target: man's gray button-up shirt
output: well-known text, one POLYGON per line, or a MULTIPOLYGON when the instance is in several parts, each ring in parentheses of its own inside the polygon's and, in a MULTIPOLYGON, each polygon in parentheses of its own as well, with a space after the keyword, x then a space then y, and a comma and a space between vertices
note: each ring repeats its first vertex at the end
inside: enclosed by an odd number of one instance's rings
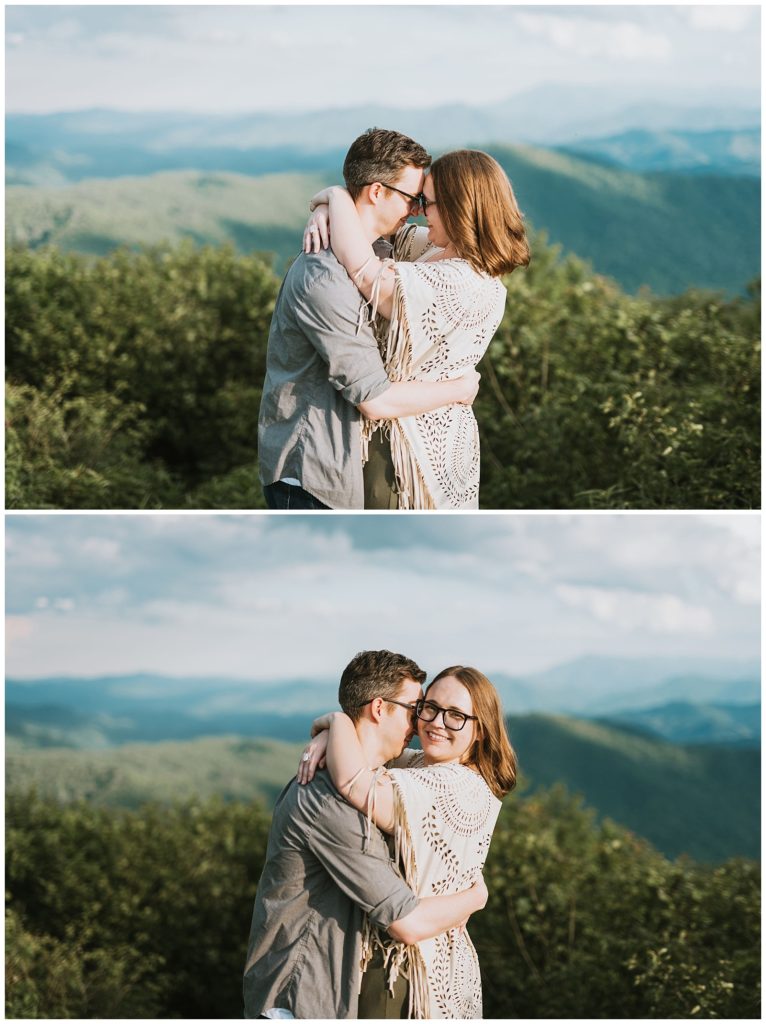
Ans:
POLYGON ((366 911, 372 923, 382 929, 413 911, 419 903, 396 869, 382 834, 373 826, 369 849, 364 850, 365 817, 348 804, 333 787, 326 771, 319 771, 311 783, 300 787, 294 779, 282 792, 275 807, 264 869, 257 888, 244 981, 245 1016, 252 1018, 271 1008, 289 1009, 296 1018, 357 1018, 363 915, 366 911))
POLYGON ((300 254, 287 273, 279 293, 269 332, 266 373, 259 418, 259 459, 262 484, 297 478, 302 487, 331 508, 352 509, 363 508, 363 485, 360 430, 361 417, 356 405, 378 397, 391 386, 366 315, 358 325, 364 300, 330 249, 316 254, 300 254))

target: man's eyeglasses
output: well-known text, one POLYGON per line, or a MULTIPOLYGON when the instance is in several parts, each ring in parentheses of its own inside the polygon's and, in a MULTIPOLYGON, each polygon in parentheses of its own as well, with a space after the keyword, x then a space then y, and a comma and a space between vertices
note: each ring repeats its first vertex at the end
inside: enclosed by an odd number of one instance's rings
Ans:
POLYGON ((459 731, 464 727, 467 720, 478 720, 477 716, 469 715, 454 709, 443 708, 431 701, 420 699, 415 706, 415 713, 420 720, 427 722, 433 722, 441 713, 443 720, 444 726, 451 731, 459 731))
POLYGON ((363 187, 376 183, 397 193, 410 201, 414 205, 416 205, 425 211, 424 202, 430 205, 430 201, 427 201, 422 193, 415 195, 410 194, 392 185, 381 181, 382 182, 372 182, 364 183, 363 187))
MULTIPOLYGON (((416 712, 416 704, 409 704, 392 699, 384 698, 379 698, 386 702, 398 705, 406 708, 411 712, 416 712)), ((355 706, 359 708, 363 707, 371 703, 376 697, 355 706)))

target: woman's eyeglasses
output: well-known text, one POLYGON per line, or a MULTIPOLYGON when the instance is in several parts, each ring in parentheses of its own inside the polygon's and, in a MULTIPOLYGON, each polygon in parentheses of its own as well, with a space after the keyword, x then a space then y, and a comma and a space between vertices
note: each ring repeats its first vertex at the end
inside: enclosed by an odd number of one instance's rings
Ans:
POLYGON ((421 721, 432 722, 441 714, 443 719, 444 726, 451 731, 460 731, 465 725, 467 720, 478 720, 477 716, 469 715, 455 709, 443 708, 431 701, 421 699, 415 703, 415 714, 421 721))

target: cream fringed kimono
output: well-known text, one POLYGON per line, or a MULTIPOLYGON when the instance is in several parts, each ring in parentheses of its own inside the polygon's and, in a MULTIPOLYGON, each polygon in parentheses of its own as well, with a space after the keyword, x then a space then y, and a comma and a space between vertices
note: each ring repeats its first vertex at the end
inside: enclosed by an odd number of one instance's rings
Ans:
MULTIPOLYGON (((501 804, 478 773, 460 764, 423 766, 423 752, 408 750, 397 763, 409 763, 412 767, 388 769, 394 788, 394 830, 395 858, 400 862, 405 880, 419 897, 453 894, 472 885, 483 868, 501 804)), ((411 947, 388 940, 382 942, 390 988, 399 972, 409 979, 410 1018, 480 1018, 482 1014, 481 979, 477 954, 466 930, 453 929, 411 947)), ((369 959, 372 941, 379 941, 368 927, 364 942, 369 959)))
MULTIPOLYGON (((476 271, 463 258, 423 262, 440 251, 429 243, 426 229, 411 224, 398 234, 393 254, 395 281, 391 322, 377 317, 376 334, 390 381, 438 381, 457 378, 480 362, 502 318, 507 291, 498 279, 476 271)), ((363 422, 363 458, 372 432, 379 427, 390 433, 393 462, 396 474, 400 509, 433 509, 478 508, 479 472, 479 435, 472 407, 455 403, 421 415, 377 423, 363 422)))

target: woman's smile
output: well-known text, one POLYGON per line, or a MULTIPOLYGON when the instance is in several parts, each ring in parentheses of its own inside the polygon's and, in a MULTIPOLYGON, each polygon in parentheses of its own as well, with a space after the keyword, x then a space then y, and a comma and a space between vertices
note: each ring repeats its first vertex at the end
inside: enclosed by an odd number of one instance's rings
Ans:
POLYGON ((456 677, 446 676, 435 681, 426 691, 426 702, 432 709, 435 704, 439 709, 432 721, 418 720, 418 731, 426 764, 460 762, 472 747, 475 735, 475 724, 473 720, 466 720, 460 728, 448 728, 444 720, 445 712, 451 710, 469 716, 473 716, 473 707, 471 697, 466 687, 456 677))

